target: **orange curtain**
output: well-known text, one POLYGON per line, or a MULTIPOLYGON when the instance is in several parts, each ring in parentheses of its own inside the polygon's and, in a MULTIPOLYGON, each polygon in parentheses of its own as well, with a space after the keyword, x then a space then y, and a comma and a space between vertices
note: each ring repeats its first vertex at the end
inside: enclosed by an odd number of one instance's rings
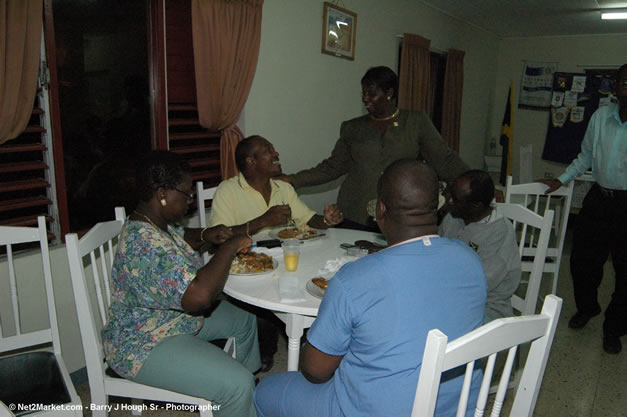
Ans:
POLYGON ((414 34, 405 33, 403 38, 399 78, 398 107, 403 109, 428 111, 430 78, 430 40, 414 34))
POLYGON ((31 116, 36 94, 39 65, 42 24, 42 12, 43 4, 42 0, 0 0, 0 144, 15 138, 23 132, 26 127, 31 116))
POLYGON ((449 147, 459 152, 460 126, 463 85, 463 61, 465 52, 449 48, 446 63, 443 93, 442 118, 441 135, 449 147))
POLYGON ((237 174, 234 156, 235 147, 242 138, 242 131, 235 125, 246 102, 255 73, 260 45, 263 0, 192 0, 192 27, 198 109, 201 125, 212 130, 221 130, 220 150, 222 178, 227 179, 237 174))

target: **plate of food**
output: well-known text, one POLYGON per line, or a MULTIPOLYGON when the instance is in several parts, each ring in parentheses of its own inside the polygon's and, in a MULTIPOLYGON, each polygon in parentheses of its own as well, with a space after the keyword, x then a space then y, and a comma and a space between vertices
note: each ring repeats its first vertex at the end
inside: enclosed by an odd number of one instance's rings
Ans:
POLYGON ((308 241, 318 239, 325 235, 321 230, 315 229, 305 224, 299 227, 289 227, 277 230, 274 230, 269 233, 270 237, 277 239, 283 240, 288 239, 296 239, 302 241, 308 241))
POLYGON ((233 261, 230 270, 230 274, 235 275, 240 275, 245 276, 265 274, 276 270, 279 262, 267 254, 254 252, 247 252, 249 253, 238 254, 233 261))
POLYGON ((306 289, 308 293, 317 298, 322 299, 325 293, 328 286, 329 280, 325 278, 321 277, 316 277, 306 282, 306 289))

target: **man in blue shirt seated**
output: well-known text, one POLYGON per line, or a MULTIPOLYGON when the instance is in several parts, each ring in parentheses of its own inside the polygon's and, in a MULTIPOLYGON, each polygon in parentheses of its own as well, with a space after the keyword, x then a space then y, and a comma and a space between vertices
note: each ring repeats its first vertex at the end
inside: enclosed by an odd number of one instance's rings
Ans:
MULTIPOLYGON (((316 319, 307 335, 307 341, 301 357, 301 371, 276 374, 263 379, 255 392, 255 402, 259 417, 300 416, 409 416, 411 412, 428 330, 438 328, 453 340, 479 327, 482 323, 487 294, 486 281, 480 258, 471 248, 459 241, 438 237, 437 229, 438 181, 432 168, 415 160, 400 160, 391 164, 379 179, 376 220, 390 247, 345 265, 330 282, 316 319)), ((455 415, 464 371, 455 369, 443 375, 436 407, 436 416, 455 415)), ((480 370, 474 374, 467 416, 472 415, 480 381, 480 370)))

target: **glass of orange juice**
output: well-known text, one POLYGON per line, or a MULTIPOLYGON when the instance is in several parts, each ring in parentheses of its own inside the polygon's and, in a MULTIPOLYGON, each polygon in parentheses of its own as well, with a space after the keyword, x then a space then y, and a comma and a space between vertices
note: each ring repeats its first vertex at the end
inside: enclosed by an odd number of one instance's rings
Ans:
POLYGON ((287 272, 293 272, 297 270, 298 266, 300 250, 300 242, 296 239, 285 239, 282 244, 284 258, 285 268, 287 272))

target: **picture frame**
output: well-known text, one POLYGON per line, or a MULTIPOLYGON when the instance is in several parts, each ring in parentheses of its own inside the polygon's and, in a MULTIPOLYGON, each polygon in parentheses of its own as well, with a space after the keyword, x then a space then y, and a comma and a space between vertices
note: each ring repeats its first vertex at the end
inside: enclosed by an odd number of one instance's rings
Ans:
POLYGON ((328 2, 324 2, 323 15, 322 40, 322 48, 320 52, 349 60, 354 60, 356 39, 357 14, 351 11, 328 2))

